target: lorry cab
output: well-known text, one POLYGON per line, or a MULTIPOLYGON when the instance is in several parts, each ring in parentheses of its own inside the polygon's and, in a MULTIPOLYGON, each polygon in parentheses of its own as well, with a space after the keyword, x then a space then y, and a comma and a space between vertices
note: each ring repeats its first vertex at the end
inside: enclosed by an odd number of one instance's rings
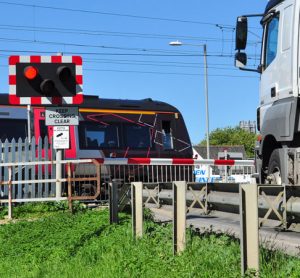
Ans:
POLYGON ((259 97, 259 105, 257 111, 257 126, 261 136, 256 146, 256 165, 260 178, 260 182, 266 182, 270 179, 272 183, 295 183, 294 173, 291 173, 290 165, 294 164, 300 143, 300 128, 299 121, 300 117, 299 86, 300 71, 299 67, 300 55, 299 48, 300 44, 299 27, 300 1, 292 0, 270 0, 267 4, 265 11, 260 14, 254 14, 239 16, 237 20, 236 37, 236 48, 237 52, 235 58, 236 66, 245 71, 253 71, 260 74, 259 97), (260 21, 262 28, 262 42, 260 64, 257 69, 247 68, 247 55, 245 51, 247 46, 248 22, 248 18, 257 17, 260 21), (273 176, 276 171, 276 177, 273 176))

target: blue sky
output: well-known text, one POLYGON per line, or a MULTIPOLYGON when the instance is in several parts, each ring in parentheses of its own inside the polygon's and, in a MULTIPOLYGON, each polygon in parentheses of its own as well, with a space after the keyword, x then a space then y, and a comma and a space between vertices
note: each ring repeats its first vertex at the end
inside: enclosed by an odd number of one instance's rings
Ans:
MULTIPOLYGON (((253 0, 200 1, 158 0, 143 1, 139 0, 82 1, 78 0, 66 1, 38 1, 0 0, 1 17, 0 22, 0 77, 1 75, 0 92, 4 93, 8 92, 8 80, 7 56, 15 54, 19 55, 40 54, 44 55, 62 52, 66 55, 81 54, 84 64, 84 93, 98 95, 105 98, 141 99, 150 97, 157 100, 165 101, 177 107, 183 114, 193 143, 197 143, 205 137, 205 109, 202 47, 186 45, 179 47, 172 47, 167 44, 177 39, 187 44, 207 44, 208 54, 210 130, 230 126, 237 126, 240 120, 255 120, 258 101, 258 89, 259 75, 255 73, 247 73, 236 70, 233 65, 234 44, 232 40, 234 36, 233 29, 237 15, 263 12, 267 1, 253 0)), ((254 42, 248 50, 250 58, 249 63, 257 65, 260 49, 259 39, 260 31, 257 21, 251 22, 249 41, 254 42)))

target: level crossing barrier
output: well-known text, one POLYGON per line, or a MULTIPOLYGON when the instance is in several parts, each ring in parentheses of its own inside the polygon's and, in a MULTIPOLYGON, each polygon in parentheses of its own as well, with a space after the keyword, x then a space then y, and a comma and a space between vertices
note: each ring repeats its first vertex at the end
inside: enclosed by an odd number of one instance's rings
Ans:
POLYGON ((254 160, 227 160, 205 159, 204 160, 196 159, 166 158, 104 158, 98 160, 101 165, 106 166, 106 173, 112 178, 117 179, 121 179, 125 182, 151 182, 162 183, 171 182, 175 180, 184 180, 188 182, 196 182, 198 178, 200 182, 209 182, 213 180, 216 182, 225 182, 225 176, 221 176, 220 173, 226 170, 227 182, 232 181, 239 175, 242 178, 247 176, 249 181, 245 180, 245 183, 250 182, 250 178, 254 171, 254 160), (202 180, 198 176, 202 176, 203 176, 202 180))

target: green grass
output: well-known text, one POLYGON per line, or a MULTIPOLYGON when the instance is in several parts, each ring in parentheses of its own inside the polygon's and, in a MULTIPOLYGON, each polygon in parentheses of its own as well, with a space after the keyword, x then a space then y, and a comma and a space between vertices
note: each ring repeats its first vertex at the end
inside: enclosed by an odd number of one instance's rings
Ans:
MULTIPOLYGON (((19 221, 15 223, 0 226, 0 277, 240 277, 240 251, 238 242, 227 236, 221 235, 207 234, 199 236, 189 231, 187 250, 179 256, 173 256, 172 237, 172 230, 170 225, 157 225, 150 221, 145 222, 145 237, 136 241, 132 239, 130 219, 128 215, 122 214, 120 225, 109 225, 107 210, 95 211, 85 210, 78 206, 77 213, 73 215, 69 214, 64 205, 58 204, 46 205, 27 205, 14 210, 21 210, 19 217, 32 219, 32 215, 40 218, 33 221, 19 221), (44 213, 46 217, 40 217, 44 213)), ((261 277, 300 277, 300 260, 286 256, 280 253, 263 251, 261 256, 264 261, 262 265, 261 277)))

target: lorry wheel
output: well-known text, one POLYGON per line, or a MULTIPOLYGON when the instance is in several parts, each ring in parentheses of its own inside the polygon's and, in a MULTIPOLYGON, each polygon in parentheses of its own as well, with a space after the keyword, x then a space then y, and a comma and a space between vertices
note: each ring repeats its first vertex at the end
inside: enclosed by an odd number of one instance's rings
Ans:
POLYGON ((269 161, 268 170, 267 183, 272 184, 277 184, 281 185, 282 183, 280 163, 279 149, 275 149, 272 153, 269 161))

